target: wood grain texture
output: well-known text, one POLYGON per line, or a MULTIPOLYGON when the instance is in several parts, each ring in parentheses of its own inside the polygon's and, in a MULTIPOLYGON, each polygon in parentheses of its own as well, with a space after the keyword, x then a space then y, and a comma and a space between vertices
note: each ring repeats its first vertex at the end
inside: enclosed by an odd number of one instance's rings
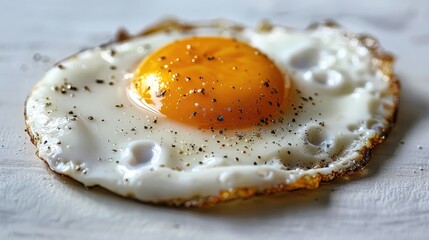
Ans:
POLYGON ((182 1, 174 6, 168 1, 43 1, 19 1, 0 1, 0 201, 0 239, 74 239, 84 237, 90 239, 122 238, 127 239, 235 239, 245 236, 249 239, 281 239, 286 238, 329 239, 429 239, 429 75, 427 58, 429 54, 429 4, 425 1, 335 1, 243 1, 182 1), (23 108, 25 99, 31 88, 53 63, 85 47, 95 46, 112 38, 116 29, 123 26, 134 32, 149 24, 171 14, 189 20, 225 18, 254 25, 261 19, 267 18, 277 23, 301 28, 316 20, 334 19, 353 31, 371 33, 379 38, 383 46, 397 56, 396 72, 402 81, 401 104, 397 124, 386 143, 376 149, 368 166, 362 171, 312 191, 301 191, 280 195, 224 204, 210 209, 174 209, 143 204, 116 196, 100 188, 86 189, 76 182, 50 172, 45 164, 34 155, 35 150, 24 131, 23 108))

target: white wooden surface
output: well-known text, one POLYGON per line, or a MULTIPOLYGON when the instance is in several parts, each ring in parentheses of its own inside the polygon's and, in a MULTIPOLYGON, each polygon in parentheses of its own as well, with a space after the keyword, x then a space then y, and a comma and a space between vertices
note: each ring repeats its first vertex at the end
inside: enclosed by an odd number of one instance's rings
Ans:
POLYGON ((237 239, 245 236, 249 239, 278 239, 302 237, 316 239, 429 239, 429 19, 429 1, 416 1, 340 1, 229 1, 225 0, 209 1, 118 1, 53 1, 11 1, 1 0, 0 6, 0 239, 74 239, 81 237, 92 239, 237 239), (174 209, 143 204, 118 197, 101 189, 86 189, 71 180, 48 171, 47 166, 34 155, 35 149, 24 132, 23 107, 25 98, 31 88, 54 62, 83 48, 97 45, 111 39, 118 27, 123 26, 135 32, 150 23, 171 15, 190 20, 226 18, 252 25, 265 17, 274 22, 295 27, 303 27, 315 20, 334 19, 355 32, 368 32, 377 36, 385 48, 395 53, 397 57, 396 72, 402 80, 401 104, 397 124, 386 143, 375 150, 368 166, 359 173, 323 186, 316 191, 300 191, 273 197, 264 197, 242 202, 230 203, 208 209, 174 209))

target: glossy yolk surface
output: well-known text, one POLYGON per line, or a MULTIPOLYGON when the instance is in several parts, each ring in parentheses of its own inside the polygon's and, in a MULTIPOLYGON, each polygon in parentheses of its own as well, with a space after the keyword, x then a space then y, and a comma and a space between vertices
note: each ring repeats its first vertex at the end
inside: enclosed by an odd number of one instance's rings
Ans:
POLYGON ((217 37, 192 37, 173 42, 159 49, 143 59, 136 71, 132 83, 132 87, 138 94, 145 105, 169 118, 189 124, 204 128, 213 127, 219 128, 234 127, 244 127, 267 121, 278 112, 288 92, 289 80, 284 75, 267 56, 247 44, 234 39, 217 37))

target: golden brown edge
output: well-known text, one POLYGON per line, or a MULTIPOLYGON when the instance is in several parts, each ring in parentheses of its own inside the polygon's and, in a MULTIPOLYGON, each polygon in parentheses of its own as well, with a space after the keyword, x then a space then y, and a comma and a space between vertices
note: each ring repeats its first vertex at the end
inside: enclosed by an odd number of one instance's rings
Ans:
MULTIPOLYGON (((328 20, 322 23, 311 24, 307 29, 313 29, 321 27, 333 28, 339 31, 346 37, 350 39, 356 38, 362 44, 368 48, 378 62, 376 64, 379 68, 388 78, 390 91, 394 99, 394 105, 391 114, 386 118, 387 122, 387 126, 383 129, 381 134, 368 139, 368 144, 363 148, 359 150, 359 156, 355 160, 355 164, 345 169, 325 175, 319 173, 315 175, 304 175, 292 184, 279 184, 270 188, 259 190, 250 187, 229 189, 222 191, 216 196, 204 197, 196 196, 186 199, 172 199, 164 202, 148 202, 153 203, 179 207, 207 207, 215 205, 219 203, 239 199, 245 199, 260 195, 267 195, 300 189, 313 189, 317 188, 321 182, 328 182, 334 179, 356 171, 362 169, 369 161, 372 149, 377 145, 383 142, 387 137, 395 123, 399 107, 400 82, 393 70, 394 57, 383 50, 375 38, 369 36, 364 34, 353 34, 343 29, 336 22, 328 20)), ((126 30, 120 29, 117 34, 116 39, 108 43, 102 45, 99 47, 106 47, 112 44, 125 41, 136 37, 148 35, 158 32, 175 30, 188 31, 198 27, 231 28, 238 31, 243 29, 242 25, 232 24, 228 21, 213 21, 203 24, 183 23, 173 19, 167 19, 156 24, 133 36, 128 34, 126 30)), ((26 124, 25 130, 28 134, 32 143, 38 148, 38 141, 31 131, 28 122, 28 118, 26 109, 28 97, 26 98, 24 109, 24 116, 26 124)), ((258 28, 261 32, 271 30, 271 26, 268 22, 262 21, 258 28)), ((56 173, 39 154, 36 150, 36 155, 48 165, 49 169, 56 173)), ((75 54, 63 60, 77 55, 75 54)), ((133 196, 122 196, 127 198, 133 196)), ((61 174, 59 175, 70 177, 66 175, 61 174)))

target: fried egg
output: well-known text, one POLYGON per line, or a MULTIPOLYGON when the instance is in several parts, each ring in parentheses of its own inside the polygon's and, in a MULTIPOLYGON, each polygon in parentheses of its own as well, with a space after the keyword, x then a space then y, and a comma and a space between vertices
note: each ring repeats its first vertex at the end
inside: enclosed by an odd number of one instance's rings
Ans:
POLYGON ((55 172, 69 176, 87 186, 100 186, 120 195, 147 202, 189 206, 205 206, 228 200, 303 188, 317 188, 319 183, 364 167, 369 158, 370 149, 385 139, 394 121, 399 99, 399 84, 392 70, 393 58, 380 50, 374 38, 349 33, 332 23, 315 25, 305 30, 295 30, 280 26, 265 25, 255 29, 225 22, 193 25, 174 22, 163 22, 137 36, 129 37, 105 45, 80 52, 58 63, 36 84, 26 101, 25 112, 27 131, 37 148, 37 154, 55 172))

